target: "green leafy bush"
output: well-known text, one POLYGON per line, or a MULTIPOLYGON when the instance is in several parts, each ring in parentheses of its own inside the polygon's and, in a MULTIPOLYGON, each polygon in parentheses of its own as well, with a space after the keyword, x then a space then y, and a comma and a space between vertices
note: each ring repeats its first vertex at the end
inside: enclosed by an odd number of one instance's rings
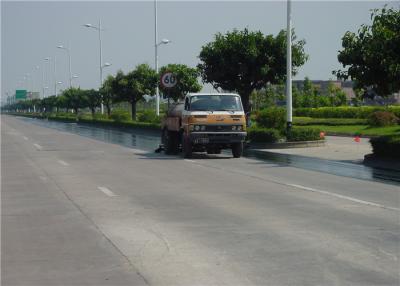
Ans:
POLYGON ((286 120, 285 116, 286 114, 285 109, 281 108, 270 108, 259 111, 256 115, 256 116, 255 120, 257 124, 257 126, 265 128, 276 129, 280 131, 284 131, 286 124, 286 120))
POLYGON ((116 109, 112 111, 110 118, 117 122, 129 121, 131 118, 130 114, 126 110, 120 109, 116 109))
POLYGON ((98 125, 103 126, 109 126, 126 128, 145 129, 151 129, 160 130, 161 128, 160 124, 156 123, 141 122, 131 121, 127 121, 119 122, 109 119, 83 119, 79 121, 82 123, 86 123, 98 125))
POLYGON ((281 135, 279 131, 275 129, 256 127, 252 127, 247 130, 247 135, 249 140, 253 142, 258 142, 273 143, 277 141, 281 138, 281 135))
POLYGON ((296 117, 293 119, 293 123, 298 126, 319 125, 336 126, 361 125, 366 125, 368 124, 367 119, 353 118, 321 118, 301 117, 296 117))
POLYGON ((104 114, 99 113, 95 113, 93 117, 92 118, 96 120, 103 119, 108 119, 108 115, 106 113, 104 114))
POLYGON ((388 111, 394 113, 398 117, 400 117, 400 106, 391 106, 387 107, 379 106, 371 106, 353 107, 344 106, 340 107, 331 107, 309 108, 295 108, 293 115, 300 117, 325 118, 360 118, 367 119, 373 112, 380 111, 388 111))
POLYGON ((383 136, 369 139, 372 146, 374 154, 380 156, 394 158, 400 158, 400 135, 395 135, 391 136, 383 136))
POLYGON ((388 126, 395 125, 399 122, 399 118, 395 116, 392 112, 384 111, 377 111, 373 113, 368 117, 368 121, 369 125, 374 126, 388 126))
POLYGON ((142 112, 138 115, 138 121, 141 122, 155 123, 159 123, 160 121, 160 117, 157 116, 155 112, 156 111, 150 110, 146 110, 142 112))
POLYGON ((291 142, 300 141, 310 141, 321 140, 324 138, 321 138, 320 133, 321 133, 321 129, 316 128, 304 127, 293 127, 290 131, 286 133, 286 135, 287 141, 291 142))

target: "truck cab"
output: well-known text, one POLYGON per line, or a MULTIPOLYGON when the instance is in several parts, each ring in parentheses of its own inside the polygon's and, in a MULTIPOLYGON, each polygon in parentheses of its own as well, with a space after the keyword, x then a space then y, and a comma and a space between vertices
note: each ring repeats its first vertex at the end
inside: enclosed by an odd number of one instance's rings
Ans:
POLYGON ((193 93, 185 96, 184 102, 175 104, 168 112, 162 123, 163 132, 162 139, 165 149, 167 153, 175 153, 180 150, 182 150, 183 157, 187 158, 191 157, 193 152, 206 152, 209 154, 220 154, 222 149, 231 149, 232 153, 235 158, 241 157, 243 150, 243 143, 246 137, 246 119, 240 96, 232 93, 193 93))

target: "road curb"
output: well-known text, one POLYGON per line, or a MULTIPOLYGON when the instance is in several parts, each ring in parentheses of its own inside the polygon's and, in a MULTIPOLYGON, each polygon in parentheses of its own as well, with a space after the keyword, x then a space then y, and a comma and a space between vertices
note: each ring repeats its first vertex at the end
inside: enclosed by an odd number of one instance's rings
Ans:
POLYGON ((325 144, 326 140, 317 140, 315 141, 308 141, 288 142, 267 143, 257 142, 249 143, 249 149, 281 149, 298 148, 319 147, 325 146, 325 144))

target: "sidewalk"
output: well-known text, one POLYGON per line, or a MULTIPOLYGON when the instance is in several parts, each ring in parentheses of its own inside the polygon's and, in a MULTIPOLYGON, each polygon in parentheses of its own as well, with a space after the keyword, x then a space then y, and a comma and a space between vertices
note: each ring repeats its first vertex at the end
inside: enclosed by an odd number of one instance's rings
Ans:
POLYGON ((325 146, 317 147, 298 148, 280 149, 257 149, 258 151, 262 151, 282 154, 297 155, 314 158, 338 161, 342 161, 354 163, 362 163, 365 155, 372 153, 372 148, 369 142, 369 138, 360 138, 360 142, 356 142, 353 137, 326 136, 326 141, 325 146))

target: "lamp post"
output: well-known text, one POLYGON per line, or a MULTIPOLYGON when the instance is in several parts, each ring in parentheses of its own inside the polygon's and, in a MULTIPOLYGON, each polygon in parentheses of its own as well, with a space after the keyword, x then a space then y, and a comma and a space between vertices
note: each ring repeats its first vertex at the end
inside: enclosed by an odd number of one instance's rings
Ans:
MULTIPOLYGON (((167 39, 162 39, 162 41, 160 42, 158 42, 158 31, 157 12, 157 0, 154 0, 154 13, 155 19, 154 17, 155 23, 155 39, 154 43, 155 47, 155 68, 157 75, 158 73, 158 46, 162 45, 163 44, 167 44, 171 42, 167 39)), ((159 116, 159 109, 160 104, 159 91, 158 83, 157 81, 156 92, 156 115, 159 116)))
MULTIPOLYGON (((84 25, 85 27, 94 29, 98 31, 99 45, 99 61, 100 81, 100 85, 99 90, 101 89, 103 82, 103 69, 106 67, 108 67, 112 64, 106 63, 103 66, 102 53, 102 40, 101 33, 103 29, 102 30, 101 21, 100 19, 99 22, 98 26, 95 26, 91 24, 86 24, 84 25)), ((101 113, 104 114, 104 105, 102 101, 101 102, 101 113)))
POLYGON ((57 87, 57 86, 62 84, 64 82, 59 81, 55 83, 55 96, 57 97, 58 96, 57 87))
POLYGON ((66 51, 69 59, 69 86, 71 89, 72 85, 72 80, 71 63, 71 59, 70 48, 71 47, 67 48, 62 45, 58 45, 60 46, 57 46, 57 48, 62 49, 66 51))
POLYGON ((38 64, 36 67, 35 65, 35 71, 37 72, 36 74, 36 78, 38 81, 35 80, 35 86, 36 92, 39 92, 40 88, 40 76, 39 72, 40 68, 38 64))
POLYGON ((44 61, 42 71, 42 90, 43 98, 45 98, 45 94, 46 90, 48 87, 45 87, 45 66, 46 62, 50 63, 50 59, 51 58, 48 57, 44 58, 44 61))
POLYGON ((291 19, 291 0, 287 0, 287 64, 286 68, 287 72, 286 85, 286 98, 287 120, 287 131, 290 131, 292 127, 292 57, 291 48, 292 44, 291 33, 292 26, 291 19))
MULTIPOLYGON (((157 43, 156 42, 155 49, 155 68, 157 75, 159 71, 158 62, 158 46, 162 45, 163 44, 167 44, 171 42, 167 39, 163 39, 161 42, 157 43)), ((159 107, 160 103, 159 92, 158 82, 156 88, 156 113, 158 117, 159 115, 159 107)))

